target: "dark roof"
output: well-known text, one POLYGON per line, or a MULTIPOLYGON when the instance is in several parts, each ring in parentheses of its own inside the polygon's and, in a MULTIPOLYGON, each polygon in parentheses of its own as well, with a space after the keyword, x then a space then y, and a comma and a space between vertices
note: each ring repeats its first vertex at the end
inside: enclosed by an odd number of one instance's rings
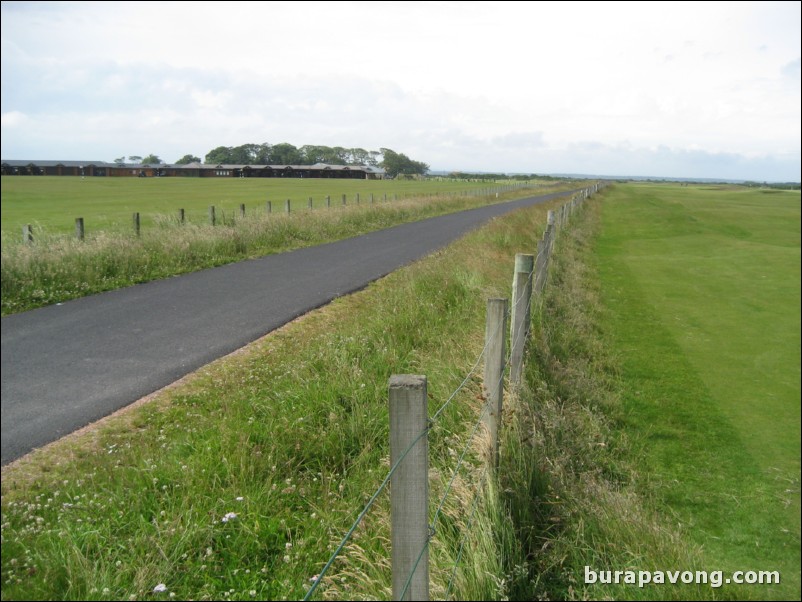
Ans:
POLYGON ((110 163, 102 161, 58 161, 2 160, 2 164, 12 167, 26 167, 30 165, 41 167, 54 167, 60 165, 67 167, 87 167, 91 165, 98 167, 116 167, 134 169, 148 168, 203 169, 227 169, 231 170, 248 168, 253 169, 270 169, 281 170, 285 169, 323 171, 321 170, 342 171, 362 171, 375 174, 384 174, 385 170, 380 167, 356 165, 334 165, 319 163, 312 165, 245 165, 223 164, 210 164, 192 163, 183 165, 169 164, 126 164, 110 163))
POLYGON ((34 165, 42 167, 52 167, 60 165, 67 167, 79 167, 92 165, 106 167, 114 167, 118 165, 114 163, 109 163, 102 161, 95 161, 45 160, 2 160, 2 164, 8 165, 12 167, 25 167, 29 165, 34 165))

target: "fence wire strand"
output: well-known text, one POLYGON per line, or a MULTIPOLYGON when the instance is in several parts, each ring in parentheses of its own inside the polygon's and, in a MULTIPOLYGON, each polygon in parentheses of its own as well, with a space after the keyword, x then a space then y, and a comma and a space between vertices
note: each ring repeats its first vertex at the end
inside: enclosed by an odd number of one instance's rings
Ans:
MULTIPOLYGON (((452 402, 476 371, 490 344, 503 328, 499 328, 486 342, 475 363, 460 384, 428 420, 428 425, 412 442, 393 465, 380 485, 364 507, 309 589, 303 600, 308 601, 319 586, 328 570, 345 546, 375 501, 391 480, 392 476, 408 454, 421 439, 428 434, 432 427, 443 412, 452 402)), ((470 447, 471 443, 490 406, 486 402, 468 438, 447 486, 429 524, 429 534, 406 581, 400 597, 403 599, 420 562, 436 532, 437 521, 470 447)), ((465 543, 477 509, 480 491, 488 472, 488 465, 486 465, 478 482, 465 532, 461 539, 457 557, 446 592, 446 600, 451 591, 462 556, 465 543)), ((528 324, 517 331, 505 361, 504 366, 496 386, 500 386, 505 377, 505 369, 511 365, 511 351, 519 341, 519 337, 530 330, 528 324)), ((530 282, 534 285, 537 280, 537 266, 541 253, 537 253, 533 269, 528 275, 526 285, 521 287, 520 295, 514 301, 514 308, 522 300, 530 282)), ((541 252, 547 262, 551 254, 551 244, 544 245, 541 252)), ((512 307, 507 308, 505 315, 510 319, 512 307)), ((531 297, 527 306, 531 308, 531 297)))
POLYGON ((420 440, 424 436, 428 434, 430 426, 427 426, 410 444, 402 453, 398 460, 396 461, 381 484, 360 513, 358 517, 332 555, 303 599, 305 601, 309 600, 321 582, 324 576, 334 561, 346 544, 366 514, 380 494, 386 487, 394 473, 408 454, 420 440))

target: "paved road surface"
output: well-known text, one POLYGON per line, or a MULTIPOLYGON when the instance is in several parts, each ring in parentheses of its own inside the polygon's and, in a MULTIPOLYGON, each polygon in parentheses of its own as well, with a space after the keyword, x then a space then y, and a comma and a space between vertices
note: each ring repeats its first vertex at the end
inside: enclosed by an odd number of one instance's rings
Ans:
POLYGON ((447 244, 491 218, 520 207, 532 205, 571 193, 559 193, 519 200, 410 223, 342 241, 246 261, 122 289, 2 318, 2 465, 117 410, 339 296, 358 290, 372 281, 447 244))

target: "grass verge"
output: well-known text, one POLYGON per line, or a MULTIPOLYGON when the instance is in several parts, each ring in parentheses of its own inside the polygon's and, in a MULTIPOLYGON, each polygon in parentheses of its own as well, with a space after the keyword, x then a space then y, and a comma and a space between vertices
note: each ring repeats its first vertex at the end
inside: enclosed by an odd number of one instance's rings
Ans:
MULTIPOLYGON (((243 351, 208 366, 195 377, 135 409, 106 420, 79 437, 67 438, 2 470, 2 574, 4 599, 169 599, 299 599, 389 469, 386 386, 391 373, 417 373, 429 376, 430 416, 462 381, 482 349, 486 298, 508 295, 515 252, 532 251, 550 204, 508 214, 432 256, 282 328, 243 351)), ((662 475, 650 473, 642 438, 627 423, 627 380, 620 356, 610 351, 601 283, 594 264, 601 209, 592 200, 583 215, 559 236, 548 293, 535 312, 523 388, 507 398, 498 479, 489 478, 481 452, 485 442, 470 435, 483 406, 480 378, 474 374, 430 431, 431 506, 439 502, 463 449, 467 459, 444 504, 431 546, 431 598, 475 599, 760 599, 764 589, 701 585, 627 586, 583 583, 585 565, 595 570, 716 570, 718 558, 708 556, 685 516, 665 503, 662 475)), ((366 517, 316 594, 316 599, 390 599, 388 499, 383 494, 366 517)))
MULTIPOLYGON (((485 298, 507 294, 516 252, 530 248, 545 219, 546 207, 539 206, 500 218, 446 249, 282 328, 240 353, 208 366, 193 379, 124 414, 107 420, 80 437, 69 437, 2 469, 2 575, 4 599, 38 598, 87 599, 168 598, 171 593, 181 599, 298 599, 304 592, 388 470, 387 382, 391 373, 422 373, 428 375, 432 414, 462 381, 483 348, 485 298), (153 592, 163 582, 167 591, 153 592)), ((486 516, 503 514, 503 507, 489 499, 480 503, 470 530, 465 527, 483 469, 480 455, 470 452, 444 506, 432 550, 433 596, 450 591, 458 597, 497 597, 502 588, 499 544, 486 516), (489 537, 464 544, 463 570, 452 583, 453 563, 464 533, 489 533, 489 537)), ((361 525, 317 595, 322 598, 375 599, 389 597, 388 500, 383 495, 361 525)), ((479 378, 475 375, 442 414, 430 436, 432 499, 437 500, 448 484, 459 452, 481 444, 468 438, 483 403, 479 378)))
POLYGON ((218 225, 177 224, 177 220, 162 218, 157 228, 144 231, 140 237, 113 231, 95 233, 83 241, 63 235, 38 234, 34 244, 24 244, 17 238, 3 237, 0 287, 3 316, 88 295, 246 259, 342 239, 399 224, 529 195, 531 191, 516 190, 499 196, 459 197, 416 197, 398 201, 368 205, 338 207, 328 211, 297 211, 293 213, 248 214, 245 219, 220 216, 218 225))
MULTIPOLYGON (((590 204, 584 218, 563 234, 558 244, 552 278, 542 310, 540 337, 535 339, 527 369, 528 388, 523 391, 516 422, 521 433, 508 442, 506 458, 515 467, 506 474, 509 509, 527 556, 515 599, 761 599, 797 599, 799 595, 799 533, 792 520, 794 495, 798 504, 798 481, 777 480, 774 470, 761 474, 748 445, 744 445, 726 412, 716 407, 685 352, 659 327, 660 316, 647 310, 650 298, 641 297, 635 279, 625 277, 616 263, 612 281, 600 278, 599 262, 603 261, 602 209, 621 197, 617 187, 602 193, 603 202, 590 204), (705 571, 709 578, 716 570, 724 580, 736 571, 779 571, 783 581, 778 585, 669 585, 584 584, 585 566, 594 571, 705 571), (650 403, 660 402, 659 412, 650 403)), ((622 238, 632 236, 632 224, 623 226, 622 238)), ((704 308, 719 320, 711 299, 704 308)), ((793 429, 795 424, 782 421, 775 428, 793 429)))

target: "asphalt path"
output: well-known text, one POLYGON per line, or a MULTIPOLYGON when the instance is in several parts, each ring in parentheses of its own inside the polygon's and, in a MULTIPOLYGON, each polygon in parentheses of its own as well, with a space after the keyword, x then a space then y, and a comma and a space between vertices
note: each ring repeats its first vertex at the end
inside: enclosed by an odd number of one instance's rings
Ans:
POLYGON ((104 293, 2 318, 2 355, 0 363, 2 386, 2 465, 97 420, 173 382, 204 365, 251 342, 307 312, 351 292, 446 245, 494 217, 516 209, 542 203, 575 191, 569 191, 497 204, 402 225, 345 240, 236 263, 104 293))

